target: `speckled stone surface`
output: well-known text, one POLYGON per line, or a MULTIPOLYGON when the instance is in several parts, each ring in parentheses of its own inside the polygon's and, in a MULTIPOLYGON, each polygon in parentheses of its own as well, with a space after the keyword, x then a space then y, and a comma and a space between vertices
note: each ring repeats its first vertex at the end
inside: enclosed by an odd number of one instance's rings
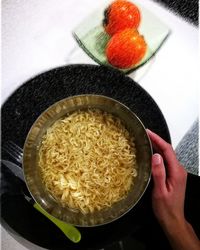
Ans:
MULTIPOLYGON (((52 70, 35 77, 27 82, 14 92, 4 104, 2 108, 2 146, 6 141, 11 140, 22 147, 29 129, 37 117, 49 106, 59 100, 73 95, 89 93, 105 95, 121 101, 136 113, 143 122, 145 126, 156 132, 165 139, 170 142, 170 136, 166 122, 162 113, 157 105, 149 94, 130 78, 126 76, 118 71, 101 66, 89 65, 73 65, 52 70)), ((66 249, 66 245, 70 249, 87 249, 87 247, 96 247, 101 248, 134 232, 143 227, 148 222, 150 227, 154 225, 154 230, 160 235, 161 239, 165 239, 163 234, 153 216, 151 208, 150 187, 136 207, 127 214, 115 222, 111 223, 107 225, 94 228, 81 228, 82 239, 80 244, 77 245, 70 243, 56 227, 42 215, 37 212, 24 198, 20 191, 26 190, 25 184, 13 176, 8 169, 2 168, 2 186, 1 190, 2 210, 2 219, 23 237, 36 244, 49 249, 66 249), (145 216, 148 216, 148 221, 145 216), (48 237, 52 235, 55 237, 48 237)), ((9 156, 2 150, 2 159, 9 159, 9 156)))
POLYGON ((181 164, 186 168, 188 172, 198 175, 199 173, 199 127, 199 120, 197 119, 193 124, 189 130, 185 135, 178 145, 177 144, 176 151, 177 157, 181 164))
POLYGON ((147 128, 149 128, 156 132, 169 142, 170 138, 167 126, 164 118, 159 108, 149 94, 130 78, 115 70, 101 66, 78 66, 74 65, 74 66, 61 67, 40 75, 28 81, 13 94, 2 107, 2 141, 8 140, 10 139, 15 141, 19 146, 23 146, 26 136, 31 126, 38 116, 49 106, 57 101, 72 95, 83 94, 99 94, 108 96, 120 101, 126 105, 137 114, 147 128))
POLYGON ((166 7, 168 8, 175 13, 182 16, 184 18, 195 25, 198 25, 199 7, 199 1, 197 0, 152 0, 154 1, 162 4, 166 7))

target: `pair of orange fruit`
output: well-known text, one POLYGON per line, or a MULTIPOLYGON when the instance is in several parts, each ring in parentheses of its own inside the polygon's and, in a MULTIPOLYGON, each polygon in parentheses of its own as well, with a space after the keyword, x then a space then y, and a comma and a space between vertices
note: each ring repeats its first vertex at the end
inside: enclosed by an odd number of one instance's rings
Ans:
POLYGON ((134 4, 125 0, 116 0, 105 10, 103 24, 105 30, 111 37, 107 44, 105 52, 109 63, 114 66, 122 69, 129 68, 135 65, 141 61, 145 54, 147 49, 147 45, 145 41, 143 36, 139 34, 138 30, 137 30, 140 24, 141 20, 141 15, 138 7, 134 4))

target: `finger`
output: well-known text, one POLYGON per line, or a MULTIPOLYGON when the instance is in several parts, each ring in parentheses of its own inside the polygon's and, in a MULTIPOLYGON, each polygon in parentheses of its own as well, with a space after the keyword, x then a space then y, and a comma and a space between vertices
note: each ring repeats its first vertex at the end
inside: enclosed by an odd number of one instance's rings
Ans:
POLYGON ((169 143, 168 143, 160 137, 160 136, 148 129, 146 130, 151 140, 155 145, 158 148, 163 152, 168 150, 169 146, 169 143))
POLYGON ((166 166, 168 169, 169 175, 173 175, 176 171, 176 167, 175 166, 179 165, 174 151, 170 144, 168 143, 159 136, 153 132, 149 130, 147 130, 147 132, 152 142, 154 148, 154 145, 158 152, 162 154, 164 158, 166 163, 167 163, 166 166))
POLYGON ((154 184, 155 192, 162 192, 166 190, 166 174, 164 165, 163 161, 162 156, 156 153, 152 157, 152 173, 154 184))

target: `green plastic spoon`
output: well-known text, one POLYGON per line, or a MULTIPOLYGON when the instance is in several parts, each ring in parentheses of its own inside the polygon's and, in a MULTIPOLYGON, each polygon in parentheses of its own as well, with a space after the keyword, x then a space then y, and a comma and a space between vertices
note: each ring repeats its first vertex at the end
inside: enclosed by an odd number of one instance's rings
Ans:
POLYGON ((77 228, 58 219, 54 217, 45 211, 39 204, 35 203, 33 204, 34 208, 36 209, 40 212, 50 220, 58 227, 60 228, 60 229, 72 242, 77 243, 81 240, 81 235, 77 228))
MULTIPOLYGON (((62 221, 54 217, 47 212, 37 203, 35 203, 33 199, 23 193, 24 196, 27 201, 32 204, 35 209, 36 209, 50 220, 67 236, 72 242, 77 243, 81 240, 81 234, 78 230, 78 229, 73 226, 62 221)), ((16 164, 12 162, 5 160, 1 160, 1 161, 6 167, 10 169, 12 173, 23 181, 25 182, 22 168, 20 167, 16 164)))

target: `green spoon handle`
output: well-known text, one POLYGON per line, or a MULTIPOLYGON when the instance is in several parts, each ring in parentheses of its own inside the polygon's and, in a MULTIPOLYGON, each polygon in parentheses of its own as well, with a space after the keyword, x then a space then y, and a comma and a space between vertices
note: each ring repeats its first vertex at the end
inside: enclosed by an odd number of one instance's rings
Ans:
POLYGON ((43 209, 39 204, 35 203, 33 204, 34 208, 38 210, 38 211, 44 215, 54 223, 72 242, 77 243, 81 240, 81 235, 77 228, 60 220, 52 216, 43 209))

